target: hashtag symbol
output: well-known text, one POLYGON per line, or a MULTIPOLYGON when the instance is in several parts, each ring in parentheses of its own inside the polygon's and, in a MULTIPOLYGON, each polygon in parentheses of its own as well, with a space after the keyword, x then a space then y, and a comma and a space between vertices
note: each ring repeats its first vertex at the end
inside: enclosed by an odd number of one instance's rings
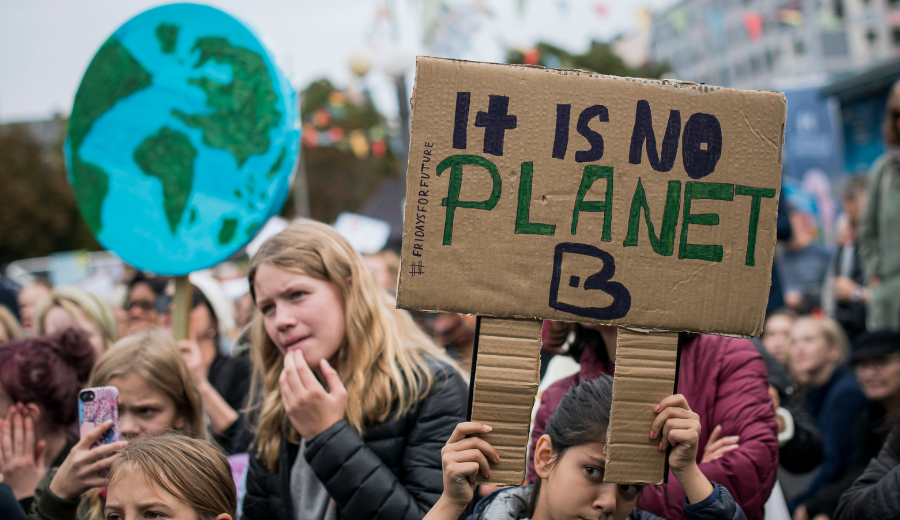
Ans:
POLYGON ((411 266, 411 270, 410 272, 411 276, 421 275, 424 274, 423 264, 422 260, 417 262, 412 262, 411 266))

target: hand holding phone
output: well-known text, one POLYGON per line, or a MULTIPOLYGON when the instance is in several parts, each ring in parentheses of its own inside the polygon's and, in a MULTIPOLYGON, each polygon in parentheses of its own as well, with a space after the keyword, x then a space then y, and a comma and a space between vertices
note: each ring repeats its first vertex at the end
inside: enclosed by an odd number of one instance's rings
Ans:
POLYGON ((83 440, 88 433, 99 425, 111 420, 113 424, 111 428, 104 433, 91 447, 117 442, 121 439, 117 405, 118 395, 118 388, 111 386, 85 388, 79 394, 79 426, 80 436, 83 440))
POLYGON ((108 467, 119 457, 115 452, 127 446, 127 442, 121 441, 117 410, 118 390, 113 387, 86 388, 79 395, 79 410, 81 439, 72 449, 50 483, 49 490, 58 497, 64 499, 74 499, 91 488, 105 486, 108 467))

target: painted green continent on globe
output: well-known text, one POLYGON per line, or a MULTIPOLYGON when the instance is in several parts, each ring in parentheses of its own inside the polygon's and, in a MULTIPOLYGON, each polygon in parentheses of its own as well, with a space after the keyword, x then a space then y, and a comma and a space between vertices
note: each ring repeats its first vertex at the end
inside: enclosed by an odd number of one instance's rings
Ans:
POLYGON ((220 263, 252 238, 264 222, 279 211, 287 195, 299 144, 299 128, 295 94, 258 39, 238 21, 215 8, 190 4, 175 4, 146 11, 124 24, 102 46, 87 69, 75 99, 66 148, 72 184, 84 218, 102 244, 134 266, 162 274, 179 275, 220 263))

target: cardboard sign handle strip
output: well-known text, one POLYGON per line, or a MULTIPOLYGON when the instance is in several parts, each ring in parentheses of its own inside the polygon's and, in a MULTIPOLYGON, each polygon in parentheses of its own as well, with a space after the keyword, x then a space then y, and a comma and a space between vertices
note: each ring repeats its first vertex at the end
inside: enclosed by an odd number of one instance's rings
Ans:
POLYGON ((653 410, 660 401, 674 392, 677 379, 678 332, 641 332, 619 327, 618 332, 612 406, 606 448, 606 470, 604 482, 658 485, 664 482, 667 471, 667 452, 658 450, 659 439, 649 439, 649 430, 656 415, 653 410), (652 363, 647 362, 648 357, 653 359, 652 363))
POLYGON ((470 398, 471 408, 470 421, 488 424, 493 428, 490 433, 479 435, 496 448, 500 456, 500 463, 491 464, 491 479, 486 479, 479 473, 477 482, 493 485, 520 485, 525 481, 527 449, 531 414, 540 378, 540 356, 541 320, 530 320, 479 317, 476 342, 477 347, 473 363, 476 367, 471 383, 472 393, 470 398))

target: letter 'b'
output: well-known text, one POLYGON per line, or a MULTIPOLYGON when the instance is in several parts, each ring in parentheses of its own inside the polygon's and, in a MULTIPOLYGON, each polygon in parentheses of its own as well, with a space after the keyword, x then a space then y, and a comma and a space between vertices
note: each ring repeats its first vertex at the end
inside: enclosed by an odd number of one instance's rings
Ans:
POLYGON ((499 200, 502 182, 498 171, 495 165, 482 157, 471 155, 455 155, 447 158, 440 162, 435 170, 438 177, 448 168, 451 169, 449 188, 447 197, 443 198, 440 205, 447 206, 443 239, 443 245, 450 245, 452 241, 452 230, 456 207, 463 208, 480 209, 489 211, 493 209, 499 200), (479 166, 487 170, 491 176, 493 185, 490 197, 484 201, 460 201, 459 197, 462 181, 463 165, 479 166))

